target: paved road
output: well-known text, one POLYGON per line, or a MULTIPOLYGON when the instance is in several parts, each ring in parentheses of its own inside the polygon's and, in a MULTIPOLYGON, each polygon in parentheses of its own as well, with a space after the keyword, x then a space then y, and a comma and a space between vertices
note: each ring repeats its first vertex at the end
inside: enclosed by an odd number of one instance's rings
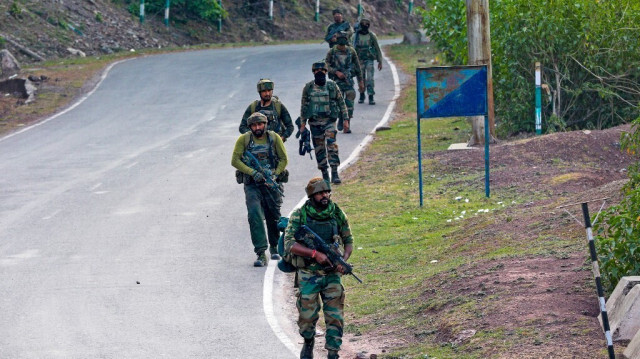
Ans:
MULTIPOLYGON (((0 139, 0 341, 0 358, 294 358, 290 349, 277 338, 264 315, 262 294, 266 268, 252 268, 254 257, 250 243, 242 187, 236 184, 230 159, 239 120, 249 102, 257 98, 255 83, 263 76, 275 80, 276 93, 293 114, 299 114, 300 95, 304 83, 312 79, 310 64, 324 56, 326 44, 277 46, 176 53, 130 60, 115 65, 93 94, 73 109, 32 128, 0 139)), ((352 135, 338 135, 342 158, 352 151, 381 118, 394 94, 388 65, 376 78, 379 89, 376 106, 357 105, 352 135)), ((297 155, 297 140, 286 143, 291 159, 291 181, 287 186, 283 214, 287 214, 303 197, 303 186, 310 177, 319 174, 311 160, 297 155)))

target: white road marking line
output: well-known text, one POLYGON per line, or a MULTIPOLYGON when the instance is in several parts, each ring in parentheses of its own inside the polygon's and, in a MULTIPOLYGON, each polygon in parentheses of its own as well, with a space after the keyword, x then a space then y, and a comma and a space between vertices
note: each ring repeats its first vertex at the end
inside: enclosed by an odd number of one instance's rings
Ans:
MULTIPOLYGON (((263 308, 267 321, 277 338, 286 346, 296 358, 299 354, 299 348, 283 330, 280 326, 274 313, 273 294, 273 283, 275 272, 277 265, 277 261, 270 261, 265 273, 263 289, 263 308)), ((391 69, 394 83, 394 96, 381 120, 354 150, 350 155, 346 161, 339 166, 339 170, 341 171, 353 164, 357 159, 363 149, 372 139, 377 127, 387 124, 394 109, 401 90, 398 73, 395 66, 387 56, 383 52, 382 56, 391 69)), ((294 210, 304 204, 307 198, 303 197, 300 201, 294 208, 294 210)))

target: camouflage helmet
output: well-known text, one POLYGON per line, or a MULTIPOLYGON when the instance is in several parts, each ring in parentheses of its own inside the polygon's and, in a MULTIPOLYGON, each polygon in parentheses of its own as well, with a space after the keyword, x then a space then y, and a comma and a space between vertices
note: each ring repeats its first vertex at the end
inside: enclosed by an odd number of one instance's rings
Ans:
POLYGON ((273 90, 274 88, 274 82, 269 79, 265 79, 261 79, 260 80, 257 84, 257 91, 260 92, 266 90, 273 90))
POLYGON ((332 15, 339 14, 343 14, 343 12, 341 8, 336 8, 332 10, 332 15))
POLYGON ((308 183, 305 189, 307 195, 310 199, 314 194, 321 192, 327 191, 331 191, 330 185, 327 181, 320 177, 315 177, 317 178, 312 178, 308 183))
POLYGON ((323 69, 326 71, 328 71, 328 67, 325 61, 323 60, 319 60, 321 61, 315 62, 313 63, 312 68, 312 72, 316 72, 314 71, 318 69, 323 69))
POLYGON ((363 19, 362 17, 359 23, 362 25, 369 24, 369 26, 371 22, 370 21, 368 18, 363 17, 363 19))
POLYGON ((265 125, 268 121, 267 116, 259 112, 254 112, 256 113, 251 114, 247 120, 247 125, 250 126, 253 124, 258 123, 265 123, 265 125))

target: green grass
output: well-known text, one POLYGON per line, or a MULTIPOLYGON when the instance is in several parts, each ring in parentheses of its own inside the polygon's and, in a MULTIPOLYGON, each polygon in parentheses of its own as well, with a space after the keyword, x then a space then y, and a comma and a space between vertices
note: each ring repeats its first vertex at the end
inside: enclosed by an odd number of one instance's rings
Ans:
MULTIPOLYGON (((460 231, 472 221, 474 230, 479 232, 511 220, 510 207, 533 200, 533 195, 506 189, 486 199, 484 189, 484 167, 465 173, 450 173, 437 161, 427 159, 423 160, 424 206, 419 207, 415 81, 410 80, 398 103, 398 113, 390 131, 379 132, 358 163, 345 172, 349 180, 334 189, 334 198, 347 213, 355 238, 354 253, 350 260, 354 265, 354 270, 365 282, 361 285, 347 276, 344 283, 348 288, 346 322, 358 319, 356 324, 347 325, 346 332, 361 334, 379 332, 380 325, 396 327, 418 338, 384 356, 388 358, 422 358, 426 356, 441 358, 482 358, 482 346, 493 346, 506 351, 510 347, 504 331, 478 332, 471 343, 459 346, 439 343, 435 338, 439 326, 446 322, 452 332, 460 331, 468 320, 484 316, 486 308, 481 306, 490 301, 481 290, 465 296, 436 289, 448 280, 466 276, 459 268, 464 265, 503 258, 533 255, 553 255, 564 259, 567 246, 574 246, 573 242, 554 237, 542 238, 524 244, 506 235, 488 241, 475 239, 460 231), (424 314, 438 310, 438 318, 424 314)), ((421 120, 421 137, 423 154, 445 150, 452 143, 467 142, 472 126, 462 118, 421 120)), ((412 77, 416 66, 425 67, 435 55, 424 46, 392 45, 386 51, 403 70, 412 77)))

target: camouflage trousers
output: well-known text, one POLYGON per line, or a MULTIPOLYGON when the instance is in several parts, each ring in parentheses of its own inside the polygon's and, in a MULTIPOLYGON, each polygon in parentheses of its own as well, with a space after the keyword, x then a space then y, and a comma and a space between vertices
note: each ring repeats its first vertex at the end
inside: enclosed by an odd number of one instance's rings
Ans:
POLYGON ((326 169, 330 166, 335 167, 339 166, 340 162, 338 149, 338 145, 336 141, 337 132, 335 119, 325 118, 327 119, 314 119, 309 121, 309 125, 311 132, 312 139, 318 167, 321 170, 326 169))
POLYGON ((337 80, 336 82, 340 90, 343 95, 344 99, 348 112, 349 118, 353 117, 354 106, 354 102, 356 97, 355 91, 353 87, 353 83, 349 81, 337 80))
POLYGON ((375 69, 374 64, 374 60, 365 60, 361 62, 363 71, 364 82, 366 91, 370 96, 375 94, 374 86, 375 87, 374 77, 375 69))
POLYGON ((342 342, 344 319, 344 304, 345 296, 340 274, 336 273, 332 273, 324 275, 317 274, 313 272, 304 270, 298 270, 298 282, 299 288, 296 305, 298 310, 299 315, 298 322, 299 332, 302 337, 309 339, 314 337, 316 332, 316 324, 319 318, 319 313, 322 308, 324 317, 326 329, 325 340, 326 338, 325 348, 328 350, 340 350, 342 342), (319 296, 323 304, 321 305, 318 299, 319 296))
MULTIPOLYGON (((260 254, 269 248, 271 253, 277 253, 277 244, 280 233, 277 227, 277 223, 281 215, 282 198, 278 192, 269 189, 263 184, 258 184, 252 183, 244 185, 245 198, 251 237, 255 253, 260 254), (264 226, 266 221, 266 232, 264 226)), ((280 188, 282 191, 282 184, 280 188)))

